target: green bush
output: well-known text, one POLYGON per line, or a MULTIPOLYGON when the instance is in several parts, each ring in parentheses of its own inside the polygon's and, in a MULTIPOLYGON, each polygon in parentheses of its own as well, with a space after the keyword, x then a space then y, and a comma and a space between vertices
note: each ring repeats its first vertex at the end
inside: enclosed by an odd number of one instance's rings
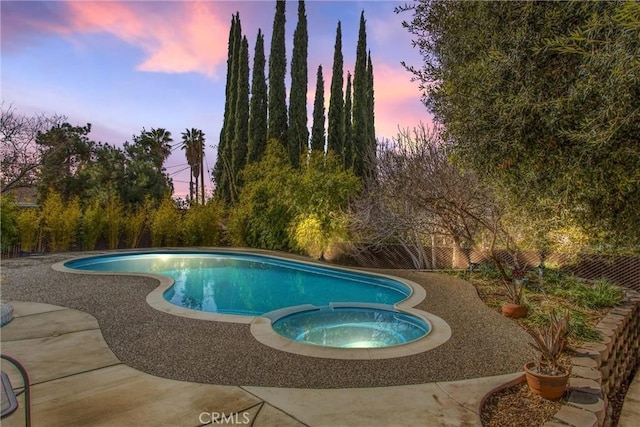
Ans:
POLYGON ((291 246, 289 241, 288 228, 294 216, 293 182, 296 172, 291 166, 288 153, 282 145, 276 139, 268 142, 267 148, 261 161, 247 165, 242 174, 242 179, 245 183, 241 191, 238 202, 232 208, 229 215, 227 231, 232 244, 239 246, 247 246, 275 250, 288 250, 291 246))
POLYGON ((106 221, 105 230, 105 235, 109 249, 117 249, 119 246, 120 236, 124 215, 124 207, 118 196, 114 194, 109 194, 105 203, 104 204, 104 209, 106 221))
POLYGON ((94 250, 96 246, 97 241, 102 234, 106 225, 106 216, 103 208, 98 199, 94 198, 85 208, 82 218, 82 240, 83 250, 94 250))
POLYGON ((153 214, 150 226, 152 246, 156 247, 163 246, 176 246, 179 244, 182 227, 181 214, 171 197, 168 194, 161 202, 159 206, 153 214))
POLYGON ((42 219, 45 232, 48 238, 49 247, 53 251, 67 251, 75 241, 80 221, 81 212, 80 205, 78 198, 74 198, 65 204, 60 196, 57 192, 50 190, 42 207, 42 219))
POLYGON ((15 243, 18 236, 17 220, 18 216, 18 210, 12 197, 4 196, 0 199, 0 248, 4 248, 12 246, 15 243))
POLYGON ((314 213, 309 214, 302 214, 298 216, 296 221, 293 222, 289 230, 291 237, 291 241, 295 244, 297 249, 314 258, 321 259, 329 252, 334 245, 346 242, 348 233, 346 223, 337 213, 332 216, 319 217, 314 213))
POLYGON ((314 214, 308 215, 301 215, 298 220, 292 225, 291 230, 292 239, 301 250, 308 255, 314 258, 320 259, 327 245, 327 239, 325 233, 323 233, 322 226, 318 217, 314 214))
POLYGON ((222 218, 223 207, 221 203, 211 199, 207 204, 203 205, 196 204, 191 206, 186 212, 184 217, 183 236, 183 243, 187 246, 216 246, 220 244, 220 230, 219 225, 222 218))
POLYGON ((41 230, 40 225, 40 221, 41 219, 38 210, 35 208, 26 208, 21 210, 17 217, 16 224, 18 232, 21 249, 25 251, 34 251, 38 245, 39 235, 41 230))
POLYGON ((153 201, 148 195, 141 206, 139 206, 134 210, 128 211, 125 216, 123 227, 123 232, 124 230, 126 244, 128 248, 135 248, 139 247, 141 238, 144 231, 149 225, 150 218, 150 214, 153 210, 153 201))
POLYGON ((320 256, 335 242, 345 239, 346 231, 341 213, 347 206, 349 199, 358 193, 361 185, 360 180, 350 171, 345 171, 343 166, 335 156, 318 153, 303 161, 300 170, 293 169, 289 161, 288 154, 282 145, 276 141, 270 141, 264 156, 260 162, 248 165, 243 172, 243 186, 238 202, 229 213, 228 230, 231 242, 236 245, 278 250, 300 250, 320 256))
POLYGON ((502 276, 497 268, 492 263, 484 262, 474 268, 474 275, 480 276, 480 278, 489 279, 501 279, 502 276))

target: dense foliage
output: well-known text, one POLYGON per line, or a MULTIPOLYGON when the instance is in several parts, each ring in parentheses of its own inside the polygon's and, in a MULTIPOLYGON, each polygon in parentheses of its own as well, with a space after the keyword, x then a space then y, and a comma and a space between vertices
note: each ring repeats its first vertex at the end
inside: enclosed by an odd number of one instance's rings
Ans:
POLYGON ((331 243, 339 240, 339 234, 344 234, 340 225, 339 215, 346 207, 348 201, 358 191, 359 181, 352 173, 344 171, 340 162, 332 155, 325 157, 322 152, 314 154, 299 170, 294 169, 288 160, 288 153, 276 140, 270 140, 264 157, 260 162, 246 166, 243 177, 246 183, 238 202, 232 209, 229 216, 228 230, 232 244, 278 250, 299 250, 313 252, 320 256, 331 243), (308 237, 308 227, 314 227, 313 238, 308 237), (306 233, 307 237, 300 237, 306 233))
POLYGON ((2 191, 7 193, 22 189, 31 202, 43 202, 51 188, 65 201, 78 196, 83 207, 92 198, 114 193, 123 203, 137 205, 148 196, 157 201, 173 189, 171 179, 164 168, 164 163, 170 153, 172 140, 171 133, 161 128, 142 129, 141 134, 132 136, 132 142, 125 141, 122 148, 90 139, 91 125, 75 126, 55 118, 47 119, 40 116, 30 117, 19 115, 10 109, 2 109, 2 134, 6 137, 2 145, 4 156, 17 164, 2 164, 2 191))
POLYGON ((406 24, 425 62, 418 68, 409 67, 421 84, 425 103, 443 125, 455 149, 451 157, 462 167, 474 169, 485 183, 493 186, 507 205, 524 207, 531 217, 572 222, 579 225, 595 241, 636 245, 640 240, 640 148, 636 137, 640 134, 640 36, 640 4, 636 2, 457 2, 422 0, 407 8, 414 14, 406 24))
POLYGON ((0 199, 0 250, 9 247, 15 243, 19 233, 17 225, 17 221, 19 213, 17 208, 11 196, 5 196, 0 199))

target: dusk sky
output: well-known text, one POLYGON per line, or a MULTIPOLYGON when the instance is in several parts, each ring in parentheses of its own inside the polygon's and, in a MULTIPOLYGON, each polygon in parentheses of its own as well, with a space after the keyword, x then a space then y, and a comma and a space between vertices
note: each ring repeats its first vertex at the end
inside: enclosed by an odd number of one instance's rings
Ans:
MULTIPOLYGON (((1 0, 1 79, 2 101, 13 106, 18 114, 63 114, 75 125, 92 124, 91 139, 120 146, 144 128, 164 128, 170 131, 177 145, 185 128, 199 128, 206 134, 206 168, 211 171, 215 163, 218 140, 224 111, 228 36, 232 14, 239 11, 243 33, 248 39, 251 65, 258 27, 265 33, 265 54, 268 59, 276 1, 11 1, 1 0)), ((420 101, 418 86, 399 62, 420 65, 419 53, 411 47, 411 36, 400 24, 411 17, 408 13, 397 15, 392 11, 404 1, 305 1, 309 38, 308 125, 310 129, 318 64, 323 66, 326 102, 328 107, 336 27, 339 20, 342 24, 344 70, 353 73, 360 13, 364 10, 367 26, 367 47, 371 52, 374 70, 376 131, 378 138, 390 138, 396 135, 398 127, 407 128, 429 120, 427 111, 420 101)), ((174 179, 175 194, 181 196, 188 193, 188 172, 183 150, 178 145, 165 166, 174 179)), ((287 74, 289 80, 294 28, 297 22, 297 0, 286 4, 287 74)))

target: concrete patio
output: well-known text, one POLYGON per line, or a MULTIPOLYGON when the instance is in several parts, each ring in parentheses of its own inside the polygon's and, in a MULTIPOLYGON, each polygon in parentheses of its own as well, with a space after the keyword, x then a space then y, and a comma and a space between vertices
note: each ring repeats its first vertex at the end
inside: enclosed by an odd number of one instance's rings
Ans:
MULTIPOLYGON (((10 355, 22 362, 29 373, 32 385, 31 419, 34 426, 119 426, 126 425, 197 426, 221 423, 260 426, 293 426, 298 425, 321 426, 423 425, 438 426, 480 426, 479 405, 484 395, 497 386, 519 377, 519 373, 476 379, 389 387, 322 389, 307 389, 203 384, 162 378, 139 371, 124 364, 112 353, 103 338, 97 320, 89 314, 59 306, 30 302, 10 301, 14 308, 14 320, 2 328, 2 353, 10 355)), ((24 425, 24 395, 19 395, 19 409, 1 421, 4 427, 24 425)), ((9 373, 12 385, 17 388, 21 385, 21 379, 8 363, 3 362, 2 369, 9 373)))
MULTIPOLYGON (((523 363, 530 355, 525 332, 480 301, 473 286, 462 280, 436 274, 407 271, 384 272, 412 281, 424 289, 426 297, 414 307, 442 318, 451 329, 451 337, 440 346, 414 355, 377 360, 326 359, 289 353, 266 346, 252 336, 249 324, 219 322, 173 315, 150 307, 146 297, 159 286, 159 279, 137 275, 81 274, 53 270, 53 264, 90 253, 66 253, 2 260, 2 299, 14 306, 14 320, 0 329, 2 353, 23 362, 32 379, 32 418, 34 426, 104 426, 137 425, 196 426, 219 423, 250 424, 256 426, 308 425, 313 426, 332 425, 358 426, 387 425, 480 426, 479 408, 483 397, 498 386, 519 378, 523 363)), ((24 425, 24 406, 2 420, 3 426, 24 425)), ((10 372, 12 386, 19 387, 20 379, 3 360, 2 369, 10 372)))

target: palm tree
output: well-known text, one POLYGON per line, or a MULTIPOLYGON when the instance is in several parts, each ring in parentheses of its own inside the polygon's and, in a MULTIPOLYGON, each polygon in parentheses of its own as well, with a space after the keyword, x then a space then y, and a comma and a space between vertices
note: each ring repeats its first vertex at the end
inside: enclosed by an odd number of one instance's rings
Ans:
POLYGON ((190 168, 189 196, 190 202, 193 202, 194 191, 194 187, 193 178, 196 174, 196 186, 197 184, 197 177, 198 173, 194 168, 199 167, 199 163, 197 160, 197 154, 194 149, 193 139, 191 131, 187 128, 186 131, 182 133, 182 144, 181 148, 185 150, 185 154, 187 162, 190 168))
POLYGON ((201 130, 194 128, 190 129, 186 129, 182 134, 182 147, 185 151, 186 158, 190 168, 190 199, 193 203, 194 196, 193 189, 193 179, 195 176, 195 198, 197 203, 198 195, 198 177, 200 177, 200 189, 202 204, 205 204, 204 178, 204 134, 201 130))
POLYGON ((153 157, 154 164, 158 170, 161 170, 164 162, 169 156, 171 152, 171 143, 173 140, 170 132, 163 128, 156 129, 152 128, 149 132, 145 132, 144 136, 148 138, 150 145, 150 151, 153 157))

